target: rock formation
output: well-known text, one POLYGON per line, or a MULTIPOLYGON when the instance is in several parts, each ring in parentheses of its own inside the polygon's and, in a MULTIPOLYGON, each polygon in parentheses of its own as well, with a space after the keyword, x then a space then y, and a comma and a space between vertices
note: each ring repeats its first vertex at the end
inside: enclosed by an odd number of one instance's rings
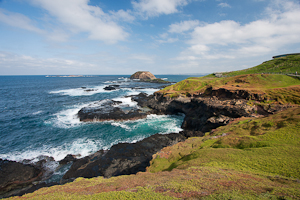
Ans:
POLYGON ((40 180, 43 174, 41 169, 29 164, 24 164, 13 161, 4 160, 0 159, 0 199, 3 193, 5 193, 15 189, 30 185, 32 182, 40 180))
POLYGON ((170 146, 185 140, 186 138, 180 134, 172 133, 163 135, 159 134, 155 134, 136 143, 120 143, 115 145, 108 151, 101 150, 91 155, 75 161, 68 172, 63 176, 63 179, 68 180, 73 179, 79 177, 84 177, 89 178, 99 176, 109 177, 113 176, 134 174, 141 171, 145 171, 148 166, 153 154, 154 154, 166 146, 170 146))
POLYGON ((80 121, 104 121, 115 120, 119 121, 128 120, 141 119, 147 117, 146 113, 145 113, 140 110, 136 108, 133 108, 128 111, 124 112, 121 108, 117 107, 115 107, 123 102, 115 101, 107 99, 102 101, 96 102, 87 106, 87 107, 82 108, 78 113, 78 117, 80 118, 80 121))
POLYGON ((139 71, 130 76, 130 79, 136 79, 145 80, 149 80, 156 79, 156 78, 152 73, 145 71, 139 71))

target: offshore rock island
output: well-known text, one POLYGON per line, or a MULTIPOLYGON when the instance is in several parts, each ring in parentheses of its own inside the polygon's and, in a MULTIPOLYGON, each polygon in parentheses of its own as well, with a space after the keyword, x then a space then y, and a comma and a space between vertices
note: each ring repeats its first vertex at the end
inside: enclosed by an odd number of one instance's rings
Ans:
MULTIPOLYGON (((73 155, 69 155, 64 162, 72 165, 62 178, 61 183, 74 182, 64 185, 39 190, 24 196, 28 198, 46 198, 50 199, 61 198, 67 195, 71 198, 113 198, 120 194, 129 198, 145 199, 149 196, 159 199, 187 199, 191 198, 224 199, 300 199, 300 193, 300 159, 300 131, 300 81, 298 77, 293 75, 300 70, 300 55, 288 55, 284 57, 279 57, 252 68, 239 71, 222 73, 217 76, 213 74, 197 78, 192 77, 165 88, 151 95, 141 94, 131 96, 132 101, 136 102, 140 109, 134 111, 144 116, 151 114, 185 114, 181 133, 155 134, 136 143, 122 143, 114 145, 108 150, 100 150, 84 158, 78 159, 73 155)), ((91 106, 94 110, 82 109, 78 114, 81 121, 101 120, 99 116, 111 120, 123 120, 119 116, 130 119, 121 113, 123 109, 115 109, 120 102, 112 101, 105 101, 96 106, 91 106), (114 118, 107 110, 117 114, 114 118), (106 111, 101 110, 105 107, 106 111)), ((26 177, 19 177, 18 181, 10 176, 6 176, 7 180, 3 181, 0 189, 3 194, 15 188, 24 187, 24 183, 29 188, 34 187, 32 181, 38 180, 42 171, 38 164, 34 165, 39 170, 33 170, 33 175, 26 177)), ((146 72, 138 72, 131 76, 134 79, 153 80, 157 78, 146 72)), ((25 194, 25 189, 20 193, 11 193, 7 196, 25 194)), ((6 166, 9 161, 1 161, 0 166, 6 166)), ((13 173, 7 169, 6 174, 13 173)))

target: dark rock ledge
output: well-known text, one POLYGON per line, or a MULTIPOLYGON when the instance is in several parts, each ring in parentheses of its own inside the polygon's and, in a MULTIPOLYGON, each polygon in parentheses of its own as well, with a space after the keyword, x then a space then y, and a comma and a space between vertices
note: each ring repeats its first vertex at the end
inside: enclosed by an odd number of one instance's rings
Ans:
POLYGON ((185 140, 186 138, 180 134, 172 133, 167 135, 156 134, 142 140, 136 143, 120 143, 112 146, 110 150, 108 151, 101 150, 91 155, 75 161, 68 172, 63 176, 64 181, 68 181, 73 180, 78 177, 83 177, 88 178, 100 176, 103 176, 107 178, 114 176, 134 174, 138 172, 145 171, 147 166, 148 167, 153 155, 164 147, 173 145, 177 143, 185 140))

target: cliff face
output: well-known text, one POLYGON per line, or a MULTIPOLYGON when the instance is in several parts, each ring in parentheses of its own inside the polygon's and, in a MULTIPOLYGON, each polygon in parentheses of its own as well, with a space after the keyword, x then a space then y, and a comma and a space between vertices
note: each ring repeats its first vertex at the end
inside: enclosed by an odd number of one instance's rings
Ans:
POLYGON ((131 75, 130 79, 136 79, 147 80, 147 79, 149 80, 156 79, 156 78, 152 73, 145 71, 139 71, 137 72, 132 75, 131 75))

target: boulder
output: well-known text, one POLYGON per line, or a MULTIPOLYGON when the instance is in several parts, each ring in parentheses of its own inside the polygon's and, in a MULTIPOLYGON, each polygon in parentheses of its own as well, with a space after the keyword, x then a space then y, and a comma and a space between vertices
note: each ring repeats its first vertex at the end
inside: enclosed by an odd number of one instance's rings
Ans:
POLYGON ((149 80, 156 79, 156 77, 151 73, 147 71, 139 71, 130 76, 130 79, 134 79, 147 80, 147 79, 149 80))

